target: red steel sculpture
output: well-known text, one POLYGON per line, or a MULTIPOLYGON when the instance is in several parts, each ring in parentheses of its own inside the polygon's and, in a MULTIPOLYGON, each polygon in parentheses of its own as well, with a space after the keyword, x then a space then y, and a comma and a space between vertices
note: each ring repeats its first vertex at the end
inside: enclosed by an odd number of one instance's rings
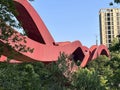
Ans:
MULTIPOLYGON (((85 67, 86 65, 89 61, 94 59, 101 55, 107 55, 105 56, 109 57, 109 52, 107 48, 103 45, 98 45, 100 46, 95 45, 90 48, 86 48, 88 47, 82 45, 80 41, 68 42, 60 42, 56 43, 45 25, 40 17, 34 9, 29 3, 27 0, 14 0, 14 3, 17 10, 19 14, 17 17, 17 19, 21 22, 23 27, 26 31, 28 35, 27 37, 25 36, 20 36, 22 37, 26 37, 26 41, 28 42, 24 44, 27 45, 25 46, 34 48, 34 49, 33 53, 27 52, 19 52, 18 50, 14 49, 13 48, 13 52, 18 53, 18 54, 14 56, 14 60, 12 61, 11 59, 11 62, 15 62, 20 61, 25 62, 23 61, 31 62, 38 61, 46 63, 51 62, 57 61, 61 51, 68 55, 73 55, 73 59, 76 60, 80 60, 81 62, 81 67, 85 67)), ((10 54, 9 50, 5 48, 0 59, 1 62, 5 61, 7 56, 11 55, 10 54)), ((1 42, 4 46, 5 44, 6 43, 2 40, 0 40, 0 44, 1 42)), ((12 46, 15 43, 10 42, 12 46)), ((18 32, 17 32, 18 34, 20 33, 18 32)))

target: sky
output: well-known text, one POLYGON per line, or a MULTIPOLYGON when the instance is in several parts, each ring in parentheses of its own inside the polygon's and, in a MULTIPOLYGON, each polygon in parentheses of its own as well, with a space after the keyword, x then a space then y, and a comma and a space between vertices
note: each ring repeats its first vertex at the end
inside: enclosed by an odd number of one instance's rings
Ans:
POLYGON ((42 19, 46 26, 56 42, 70 41, 72 42, 76 40, 78 40, 84 45, 88 47, 92 47, 91 46, 96 44, 96 36, 98 36, 98 43, 100 42, 99 27, 99 10, 102 8, 109 8, 114 6, 109 6, 109 2, 111 2, 111 0, 35 0, 32 2, 30 2, 31 4, 38 13, 42 19))

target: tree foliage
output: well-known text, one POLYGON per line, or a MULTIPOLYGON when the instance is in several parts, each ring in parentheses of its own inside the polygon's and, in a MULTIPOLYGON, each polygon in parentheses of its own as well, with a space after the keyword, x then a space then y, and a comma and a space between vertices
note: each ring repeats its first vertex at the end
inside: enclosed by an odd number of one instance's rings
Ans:
POLYGON ((14 49, 15 49, 21 52, 30 52, 32 53, 34 49, 32 47, 28 47, 26 46, 27 40, 26 42, 26 37, 25 37, 21 34, 19 34, 13 29, 17 28, 15 29, 20 29, 22 27, 20 23, 17 21, 16 17, 19 13, 17 11, 14 6, 13 0, 0 0, 0 39, 1 40, 3 40, 5 44, 3 46, 3 42, 2 44, 1 41, 0 42, 0 56, 1 56, 4 50, 4 47, 8 48, 8 49, 12 55, 13 56, 10 56, 6 57, 12 59, 14 54, 16 54, 12 52, 13 50, 14 49), (10 42, 15 43, 12 45, 10 45, 10 42))
POLYGON ((111 55, 110 60, 107 58, 103 56, 101 56, 95 60, 91 61, 87 66, 87 68, 91 70, 92 69, 93 69, 99 73, 100 78, 102 78, 105 82, 103 83, 106 88, 106 89, 110 90, 108 89, 113 90, 119 90, 120 88, 120 77, 119 79, 120 75, 120 68, 119 70, 120 66, 120 44, 118 40, 116 38, 115 41, 114 39, 110 48, 110 51, 111 55))
POLYGON ((120 0, 113 0, 108 4, 111 6, 115 5, 113 4, 115 3, 116 4, 120 4, 120 0))
POLYGON ((73 82, 72 83, 74 87, 75 88, 77 88, 74 90, 105 90, 105 89, 104 85, 103 87, 100 80, 99 75, 94 69, 90 70, 86 68, 85 69, 81 69, 81 67, 75 74, 73 77, 73 82))
POLYGON ((58 62, 54 62, 47 64, 42 63, 40 62, 28 63, 14 64, 10 64, 6 62, 2 63, 0 63, 0 88, 4 90, 64 90, 69 89, 71 88, 71 84, 70 82, 71 80, 72 79, 65 75, 73 76, 72 75, 72 73, 70 73, 68 74, 69 67, 65 65, 67 65, 66 59, 66 55, 62 54, 61 54, 59 58, 58 62))
POLYGON ((119 2, 120 4, 120 0, 114 0, 114 2, 118 4, 119 2))
POLYGON ((116 89, 120 89, 120 77, 119 79, 120 75, 120 43, 118 40, 115 44, 113 41, 113 44, 111 48, 110 47, 111 53, 111 59, 108 63, 108 64, 113 72, 113 73, 110 79, 111 84, 110 85, 111 87, 116 89))

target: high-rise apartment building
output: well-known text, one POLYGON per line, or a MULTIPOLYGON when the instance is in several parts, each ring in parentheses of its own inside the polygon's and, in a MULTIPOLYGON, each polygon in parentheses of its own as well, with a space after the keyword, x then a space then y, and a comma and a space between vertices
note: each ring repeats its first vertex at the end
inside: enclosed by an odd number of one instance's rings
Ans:
POLYGON ((116 36, 120 34, 120 9, 118 8, 108 8, 106 9, 101 9, 99 13, 100 27, 100 40, 101 44, 103 44, 107 46, 108 47, 110 47, 111 43, 116 36))

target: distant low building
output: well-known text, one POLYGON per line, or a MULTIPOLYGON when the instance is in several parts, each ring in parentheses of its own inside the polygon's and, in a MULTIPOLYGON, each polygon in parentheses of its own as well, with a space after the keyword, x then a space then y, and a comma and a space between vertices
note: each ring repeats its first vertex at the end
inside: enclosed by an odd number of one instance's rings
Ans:
POLYGON ((105 45, 109 48, 111 44, 111 43, 116 36, 120 34, 120 9, 118 8, 107 8, 105 9, 101 9, 99 13, 100 28, 100 40, 101 44, 104 44, 105 45))

